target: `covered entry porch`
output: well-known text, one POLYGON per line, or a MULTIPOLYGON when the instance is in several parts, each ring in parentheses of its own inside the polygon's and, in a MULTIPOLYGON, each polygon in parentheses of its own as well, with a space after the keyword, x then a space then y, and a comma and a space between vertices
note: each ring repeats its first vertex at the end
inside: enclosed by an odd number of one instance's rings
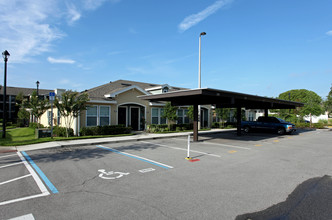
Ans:
POLYGON ((146 108, 146 107, 140 104, 136 103, 125 103, 127 104, 122 104, 117 106, 117 124, 119 125, 121 124, 127 126, 132 127, 132 129, 137 131, 140 130, 144 130, 145 128, 146 108))

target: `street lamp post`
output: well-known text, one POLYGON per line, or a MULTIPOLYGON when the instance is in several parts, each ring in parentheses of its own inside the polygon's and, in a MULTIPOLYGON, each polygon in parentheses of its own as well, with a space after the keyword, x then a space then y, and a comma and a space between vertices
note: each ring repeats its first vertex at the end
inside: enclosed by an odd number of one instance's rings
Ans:
POLYGON ((201 37, 202 35, 206 35, 206 32, 202 32, 201 34, 200 32, 199 41, 199 78, 198 87, 201 88, 201 37))
POLYGON ((38 81, 36 82, 37 88, 37 99, 39 96, 39 86, 40 82, 38 81))
POLYGON ((8 58, 10 55, 8 51, 6 49, 2 54, 2 55, 4 59, 4 85, 3 102, 3 129, 2 138, 6 138, 6 114, 7 116, 6 107, 6 88, 7 68, 7 64, 8 58))
MULTIPOLYGON (((206 32, 201 32, 199 36, 199 73, 198 88, 201 88, 201 37, 202 35, 206 35, 206 32)), ((198 129, 201 129, 201 107, 202 106, 198 105, 198 129)))

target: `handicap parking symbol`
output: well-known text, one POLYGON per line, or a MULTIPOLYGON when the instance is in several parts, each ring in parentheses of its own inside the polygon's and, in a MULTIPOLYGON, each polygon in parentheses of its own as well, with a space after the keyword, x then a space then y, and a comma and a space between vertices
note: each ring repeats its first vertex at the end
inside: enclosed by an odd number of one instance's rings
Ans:
POLYGON ((105 169, 99 169, 98 172, 100 172, 99 177, 105 179, 117 179, 122 177, 126 175, 128 175, 131 173, 116 172, 112 171, 106 172, 105 169))

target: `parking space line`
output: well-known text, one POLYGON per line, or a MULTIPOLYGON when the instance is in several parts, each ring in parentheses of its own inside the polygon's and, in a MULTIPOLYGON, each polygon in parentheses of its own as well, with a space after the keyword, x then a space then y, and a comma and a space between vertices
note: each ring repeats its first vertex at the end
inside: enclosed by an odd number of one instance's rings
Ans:
POLYGON ((43 180, 48 187, 54 194, 59 192, 58 191, 56 188, 50 181, 46 176, 40 169, 27 154, 23 150, 22 153, 27 160, 28 160, 31 165, 36 171, 43 180))
POLYGON ((9 204, 22 201, 35 198, 41 197, 49 195, 49 192, 45 192, 40 194, 24 197, 20 198, 7 201, 1 202, 0 201, 0 206, 9 204))
POLYGON ((3 168, 4 168, 17 165, 24 163, 22 162, 16 162, 18 163, 14 163, 6 165, 0 167, 0 169, 3 168))
POLYGON ((32 175, 32 176, 37 184, 39 188, 42 193, 46 193, 50 194, 49 193, 47 189, 41 180, 36 173, 29 164, 20 152, 17 152, 17 154, 21 159, 28 170, 32 175))
POLYGON ((211 143, 203 141, 205 142, 202 143, 207 144, 214 145, 227 147, 230 148, 234 148, 247 150, 251 150, 251 148, 243 147, 236 146, 223 144, 215 143, 211 143))
POLYGON ((20 158, 27 169, 27 170, 31 173, 27 175, 20 178, 24 178, 29 176, 28 175, 33 177, 37 185, 42 193, 30 196, 20 198, 6 201, 0 202, 0 206, 9 204, 22 201, 40 197, 51 195, 41 180, 36 173, 23 156, 20 152, 17 152, 17 154, 20 158))
POLYGON ((0 158, 10 157, 15 156, 17 156, 17 154, 12 154, 8 155, 0 156, 0 158))
POLYGON ((9 219, 7 220, 35 220, 34 216, 32 214, 28 214, 28 215, 21 216, 9 219))
MULTIPOLYGON (((176 147, 169 146, 155 143, 148 142, 144 141, 140 141, 140 142, 150 144, 159 146, 173 149, 178 150, 187 151, 187 149, 176 147)), ((222 156, 218 155, 209 153, 199 151, 191 150, 189 151, 191 152, 203 154, 208 156, 219 157, 219 158, 222 156)))
POLYGON ((166 169, 174 168, 174 167, 161 163, 145 158, 135 155, 123 152, 107 147, 101 145, 97 145, 98 148, 104 149, 121 155, 129 157, 143 161, 160 167, 166 169))
POLYGON ((32 176, 32 174, 29 174, 19 177, 6 181, 0 183, 0 185, 1 185, 12 182, 18 180, 28 177, 32 176))
MULTIPOLYGON (((224 144, 215 143, 211 143, 203 141, 202 141, 203 143, 213 145, 218 145, 231 148, 236 148, 240 149, 251 150, 251 148, 243 147, 236 146, 224 144)), ((185 141, 182 139, 178 138, 174 138, 173 139, 185 141)))

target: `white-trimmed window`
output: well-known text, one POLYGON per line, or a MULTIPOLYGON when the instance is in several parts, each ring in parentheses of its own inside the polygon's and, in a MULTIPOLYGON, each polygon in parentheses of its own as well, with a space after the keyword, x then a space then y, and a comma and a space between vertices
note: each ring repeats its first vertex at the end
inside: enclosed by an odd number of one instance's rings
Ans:
POLYGON ((96 106, 87 106, 86 115, 86 126, 96 126, 100 125, 101 126, 106 125, 110 125, 110 106, 100 106, 94 105, 96 106))
POLYGON ((101 126, 105 125, 109 125, 110 123, 110 107, 108 106, 99 106, 99 125, 101 126))
POLYGON ((166 124, 166 118, 164 118, 162 117, 164 112, 164 109, 162 108, 152 108, 152 117, 151 124, 166 124))
POLYGON ((89 126, 97 126, 97 114, 98 106, 87 106, 86 115, 86 125, 89 126))
POLYGON ((189 123, 188 110, 189 109, 178 109, 177 112, 178 119, 177 123, 180 124, 187 124, 189 123))

